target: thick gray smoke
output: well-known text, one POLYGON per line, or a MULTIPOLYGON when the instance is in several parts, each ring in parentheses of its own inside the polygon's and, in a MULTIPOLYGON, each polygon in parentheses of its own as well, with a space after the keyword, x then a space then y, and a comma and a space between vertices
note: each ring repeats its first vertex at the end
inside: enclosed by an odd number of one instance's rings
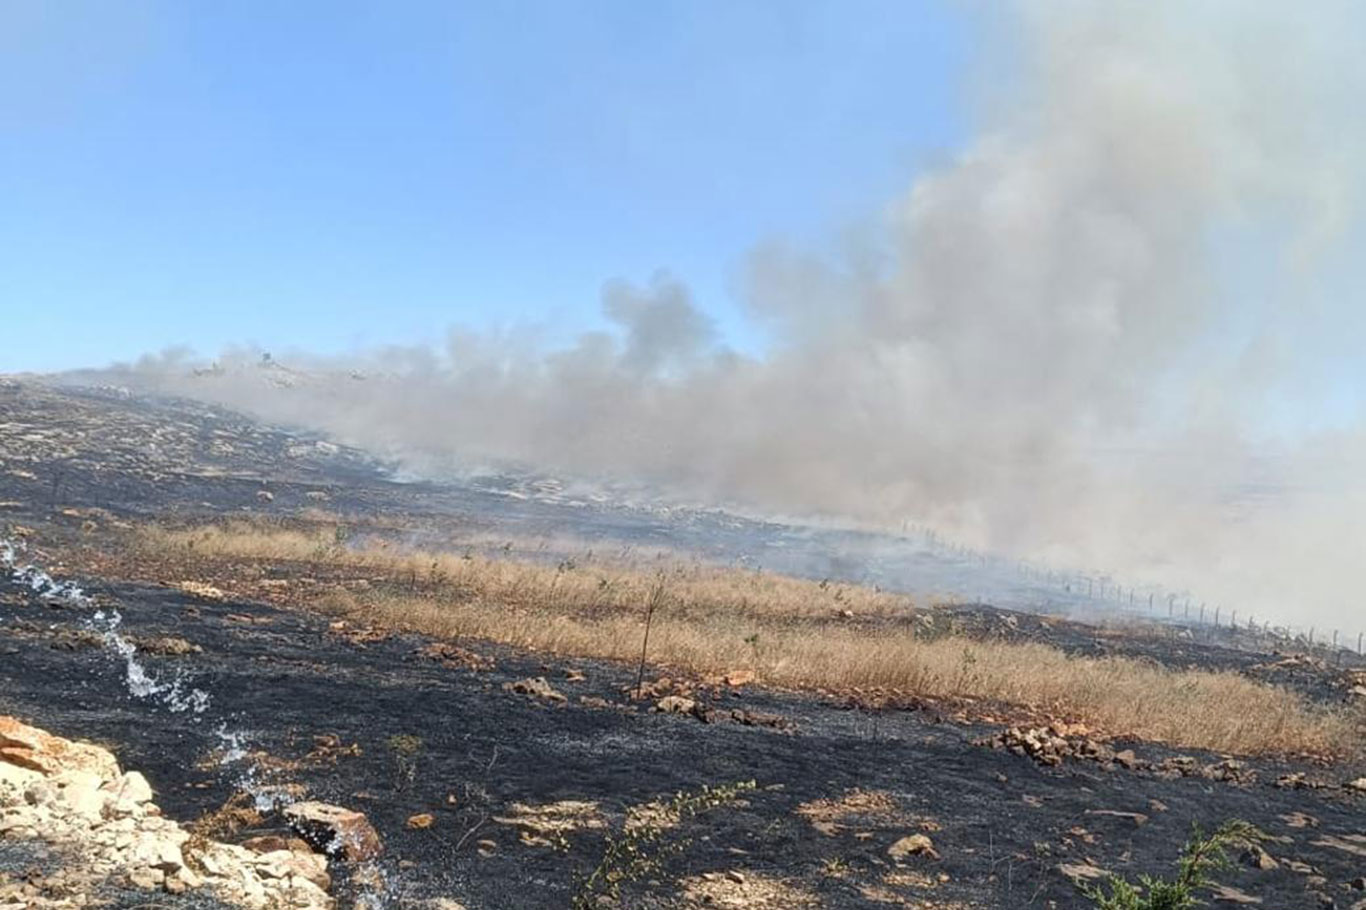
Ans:
POLYGON ((729 352, 681 282, 662 274, 642 286, 615 282, 604 291, 603 310, 615 328, 550 352, 512 340, 452 332, 443 347, 384 350, 347 358, 281 357, 287 367, 261 368, 257 352, 225 353, 215 371, 194 373, 183 357, 150 358, 127 370, 129 380, 325 429, 349 441, 402 454, 419 467, 512 460, 578 476, 640 479, 695 497, 781 512, 836 515, 871 524, 921 520, 977 545, 1072 566, 1121 570, 1135 580, 1184 586, 1287 618, 1342 622, 1366 522, 1366 486, 1347 468, 1366 448, 1356 430, 1339 429, 1333 441, 1310 438, 1294 408, 1320 409, 1314 379, 1337 331, 1353 326, 1360 276, 1341 261, 1358 222, 1363 130, 1353 112, 1366 88, 1366 70, 1352 38, 1363 24, 1350 4, 1146 3, 1025 2, 994 25, 995 66, 981 77, 980 136, 949 165, 921 177, 869 225, 862 242, 825 256, 768 243, 749 257, 744 284, 751 313, 773 341, 762 356, 729 352))

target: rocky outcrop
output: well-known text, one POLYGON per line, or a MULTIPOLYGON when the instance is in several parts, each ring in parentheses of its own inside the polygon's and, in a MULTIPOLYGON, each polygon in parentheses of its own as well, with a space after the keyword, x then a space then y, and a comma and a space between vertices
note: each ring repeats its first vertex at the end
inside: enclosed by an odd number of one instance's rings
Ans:
POLYGON ((1025 728, 1012 727, 997 735, 976 741, 976 745, 1006 750, 1046 766, 1059 766, 1066 760, 1095 762, 1110 770, 1122 769, 1150 773, 1163 778, 1193 777, 1242 785, 1254 784, 1257 780, 1256 771, 1238 759, 1226 758, 1210 763, 1201 763, 1191 756, 1172 756, 1156 762, 1140 758, 1130 749, 1116 750, 1108 744, 1093 737, 1085 725, 1056 722, 1047 727, 1025 728))
POLYGON ((148 782, 139 772, 122 773, 114 756, 102 747, 62 739, 8 717, 0 717, 0 839, 43 841, 77 858, 60 872, 61 888, 49 889, 29 878, 11 882, 0 876, 0 909, 66 910, 95 904, 93 895, 108 882, 175 894, 204 889, 223 901, 254 910, 327 910, 333 903, 327 892, 327 860, 322 856, 283 848, 259 854, 244 847, 193 837, 177 823, 162 817, 148 782))
POLYGON ((372 859, 380 854, 383 848, 379 836, 363 813, 320 802, 299 802, 285 808, 284 814, 292 829, 311 846, 331 856, 357 861, 372 859))

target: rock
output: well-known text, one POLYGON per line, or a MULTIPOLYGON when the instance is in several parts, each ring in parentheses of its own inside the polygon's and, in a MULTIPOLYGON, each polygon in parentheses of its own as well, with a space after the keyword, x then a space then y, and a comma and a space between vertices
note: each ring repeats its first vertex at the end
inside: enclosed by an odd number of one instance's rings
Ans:
POLYGON ((1262 904, 1262 899, 1248 894, 1234 887, 1212 883, 1211 888, 1212 895, 1215 902, 1246 904, 1262 904))
POLYGON ((1366 877, 1359 877, 1349 882, 1349 887, 1355 890, 1362 891, 1366 891, 1366 877))
POLYGON ((1136 765, 1138 760, 1132 749, 1126 749, 1115 753, 1114 758, 1114 762, 1127 769, 1133 769, 1136 765))
POLYGON ((22 723, 10 716, 0 716, 0 762, 34 770, 48 776, 67 770, 81 770, 90 772, 102 780, 113 780, 121 776, 117 761, 108 750, 92 745, 63 739, 22 723))
POLYGON ((553 702, 562 703, 567 701, 566 697, 551 686, 544 677, 533 677, 503 684, 503 689, 516 693, 545 699, 553 702))
POLYGON ((137 640, 137 646, 140 651, 153 655, 166 656, 181 656, 202 653, 202 647, 183 638, 167 636, 141 639, 137 640))
POLYGON ((654 710, 661 713, 688 714, 693 713, 697 706, 697 702, 693 699, 678 695, 667 695, 656 702, 654 710))
POLYGON ((1363 777, 1344 783, 1343 787, 1346 789, 1362 793, 1366 793, 1366 777, 1363 777))
POLYGON ((406 824, 409 829, 420 830, 431 828, 435 821, 435 817, 430 813, 421 813, 410 816, 407 820, 406 824))
POLYGON ((308 801, 285 807, 284 816, 292 828, 306 841, 317 850, 352 861, 370 859, 379 855, 383 849, 379 836, 363 813, 320 802, 308 801))
POLYGON ((134 886, 146 890, 151 890, 159 887, 164 880, 164 873, 160 874, 153 870, 145 867, 139 867, 128 871, 128 881, 134 886))
POLYGON ((279 835, 262 835, 246 839, 239 845, 252 853, 261 854, 276 852, 283 850, 302 853, 311 854, 311 848, 304 840, 294 837, 287 837, 279 835))
POLYGON ((309 882, 324 891, 331 887, 331 881, 327 871, 326 861, 321 856, 310 853, 302 853, 287 849, 257 855, 254 865, 260 876, 271 879, 286 879, 292 876, 297 877, 309 882))
POLYGON ((93 820, 101 817, 108 794, 101 791, 101 787, 104 782, 98 775, 88 771, 76 769, 62 772, 49 778, 49 783, 55 790, 56 802, 68 811, 93 820))
POLYGON ((138 814, 140 807, 152 801, 154 795, 150 785, 142 774, 134 771, 126 773, 118 780, 104 783, 105 798, 104 815, 115 818, 138 814))
POLYGON ((1240 859, 1245 865, 1262 870, 1271 870, 1279 868, 1279 863, 1258 845, 1253 844, 1248 846, 1241 855, 1240 859))
POLYGON ((4 792, 7 787, 21 794, 31 784, 44 778, 42 773, 30 768, 4 762, 0 762, 0 793, 4 792))
POLYGON ((939 855, 933 846, 931 839, 925 834, 914 834, 899 839, 888 848, 887 853, 895 860, 900 860, 912 855, 924 855, 937 860, 939 855))
POLYGON ((144 866, 159 870, 165 873, 177 871, 186 864, 180 846, 188 836, 177 830, 176 832, 162 831, 145 832, 133 842, 128 851, 130 862, 136 866, 144 866))
POLYGON ((1105 810, 1086 810, 1087 815, 1110 817, 1129 821, 1133 823, 1135 827, 1140 827, 1148 822, 1149 818, 1146 814, 1136 812, 1132 812, 1113 810, 1105 810))
POLYGON ((724 684, 732 688, 736 688, 753 683, 755 680, 756 676, 753 670, 736 670, 728 673, 723 677, 724 684))

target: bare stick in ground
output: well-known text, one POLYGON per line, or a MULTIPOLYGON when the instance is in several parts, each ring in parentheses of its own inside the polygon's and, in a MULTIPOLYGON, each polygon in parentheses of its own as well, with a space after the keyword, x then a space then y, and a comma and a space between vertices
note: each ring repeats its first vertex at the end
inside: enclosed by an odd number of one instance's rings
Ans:
POLYGON ((645 626, 639 663, 636 687, 636 695, 637 701, 641 696, 651 623, 656 608, 662 600, 664 592, 664 576, 662 572, 658 576, 657 581, 652 590, 646 606, 645 626))

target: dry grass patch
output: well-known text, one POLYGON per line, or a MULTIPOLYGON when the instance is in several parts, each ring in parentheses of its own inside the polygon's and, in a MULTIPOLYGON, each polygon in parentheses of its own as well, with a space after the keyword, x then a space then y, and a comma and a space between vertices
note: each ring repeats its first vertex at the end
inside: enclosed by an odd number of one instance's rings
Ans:
POLYGON ((795 910, 799 908, 818 908, 823 904, 815 895, 790 881, 749 872, 735 871, 727 873, 707 873, 683 880, 680 884, 686 907, 692 908, 734 908, 748 910, 795 910))
POLYGON ((747 667, 765 684, 824 690, 873 690, 925 697, 990 700, 1076 720, 1112 735, 1125 735, 1187 747, 1239 753, 1342 753, 1356 741, 1352 720, 1346 713, 1314 706, 1293 693, 1227 672, 1177 671, 1130 659, 1069 656, 1043 644, 975 640, 952 635, 921 638, 904 618, 914 609, 908 598, 886 592, 693 563, 660 567, 606 564, 540 563, 457 554, 398 552, 393 547, 346 540, 336 529, 288 530, 244 523, 180 530, 146 529, 137 540, 146 557, 200 570, 221 585, 247 574, 246 567, 264 562, 303 580, 273 594, 362 623, 446 638, 478 638, 568 656, 634 661, 640 656, 645 604, 655 603, 649 638, 649 660, 687 674, 710 676, 747 667), (879 623, 849 623, 849 616, 884 617, 879 623))
POLYGON ((814 829, 829 836, 835 836, 850 826, 886 826, 910 821, 895 796, 887 791, 875 790, 865 790, 856 788, 846 791, 841 797, 819 799, 800 804, 793 812, 808 821, 814 829))

